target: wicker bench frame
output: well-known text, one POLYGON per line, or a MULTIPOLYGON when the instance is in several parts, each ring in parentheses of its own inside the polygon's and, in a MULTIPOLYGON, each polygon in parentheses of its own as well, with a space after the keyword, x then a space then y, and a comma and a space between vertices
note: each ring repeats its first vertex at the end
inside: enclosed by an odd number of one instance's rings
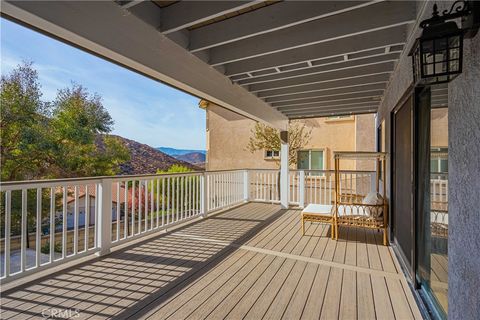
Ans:
POLYGON ((379 152, 337 152, 334 154, 335 164, 335 212, 334 210, 335 237, 338 241, 338 229, 339 225, 349 227, 365 228, 379 230, 383 231, 383 244, 388 246, 388 206, 385 198, 386 192, 386 183, 383 183, 383 195, 384 200, 382 204, 374 205, 360 203, 363 196, 356 194, 350 195, 340 194, 340 158, 355 159, 372 159, 376 161, 376 192, 379 192, 380 181, 380 173, 382 173, 382 180, 385 181, 386 165, 386 154, 379 152), (376 219, 369 216, 364 216, 344 214, 340 215, 338 210, 340 206, 349 207, 354 207, 365 212, 372 212, 368 210, 382 210, 383 214, 381 218, 376 219))
POLYGON ((319 223, 330 224, 331 226, 331 239, 333 240, 335 236, 335 222, 334 215, 330 213, 331 214, 314 213, 306 212, 302 212, 301 217, 302 230, 301 228, 302 235, 305 235, 305 222, 310 222, 319 223))

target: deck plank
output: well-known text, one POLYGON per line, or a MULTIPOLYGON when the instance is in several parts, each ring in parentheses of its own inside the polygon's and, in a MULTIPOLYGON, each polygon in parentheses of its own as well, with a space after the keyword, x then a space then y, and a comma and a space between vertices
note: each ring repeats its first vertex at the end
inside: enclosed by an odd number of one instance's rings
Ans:
POLYGON ((344 273, 344 270, 335 268, 332 268, 328 281, 326 293, 320 317, 320 319, 338 319, 341 296, 342 281, 344 273))
POLYGON ((296 262, 293 260, 288 259, 282 266, 274 276, 271 282, 264 289, 259 297, 251 308, 245 316, 244 319, 261 319, 267 311, 270 305, 275 298, 280 289, 294 267, 296 262))
POLYGON ((373 291, 374 303, 376 315, 377 319, 395 319, 394 315, 392 305, 391 305, 389 293, 386 285, 385 278, 381 276, 375 275, 371 275, 372 291, 373 291))
POLYGON ((235 305, 233 309, 228 313, 225 319, 239 319, 244 317, 244 316, 257 300, 258 298, 273 279, 273 278, 277 273, 283 266, 287 259, 276 257, 273 262, 248 291, 235 305))
POLYGON ((319 319, 324 301, 325 296, 327 287, 328 280, 330 276, 331 268, 326 266, 319 266, 306 303, 302 314, 301 319, 319 319))
POLYGON ((208 319, 224 319, 227 315, 237 304, 245 295, 250 289, 260 278, 268 269, 273 263, 276 257, 270 255, 263 260, 251 271, 250 275, 243 280, 227 297, 220 297, 224 300, 214 308, 212 308, 211 313, 207 314, 208 319))
POLYGON ((356 244, 357 252, 357 266, 368 268, 370 268, 368 252, 367 247, 367 242, 366 233, 365 229, 355 228, 356 232, 357 246, 356 244))
POLYGON ((349 270, 344 270, 341 293, 340 310, 339 315, 339 319, 353 320, 357 318, 357 308, 358 310, 357 301, 357 272, 349 270))
POLYGON ((403 291, 402 285, 399 280, 386 278, 386 282, 388 289, 392 305, 396 319, 415 319, 412 313, 408 302, 403 291))
MULTIPOLYGON (((279 206, 260 203, 249 203, 189 224, 164 234, 160 233, 147 241, 132 245, 108 255, 34 281, 16 289, 2 292, 1 305, 2 317, 22 318, 38 318, 42 309, 50 307, 81 309, 81 319, 127 318, 176 319, 261 319, 320 319, 358 319, 421 318, 417 305, 390 249, 381 244, 381 235, 371 230, 342 227, 339 241, 330 239, 330 224, 306 223, 307 235, 301 236, 299 210, 280 210, 279 206)), ((435 268, 444 277, 446 259, 442 260, 432 257, 435 268)))
POLYGON ((283 284, 275 298, 270 305, 270 306, 263 318, 266 319, 280 319, 288 305, 291 303, 291 299, 298 285, 308 263, 302 261, 298 261, 293 268, 286 280, 283 284))
POLYGON ((355 266, 357 265, 357 242, 356 235, 357 233, 355 228, 349 228, 348 233, 346 246, 345 259, 345 264, 355 266))
POLYGON ((240 270, 236 271, 232 274, 227 274, 225 283, 214 290, 208 290, 208 293, 205 289, 193 299, 189 301, 189 304, 194 304, 196 300, 199 301, 203 301, 193 312, 188 315, 179 317, 172 314, 172 319, 203 319, 207 318, 211 311, 215 308, 247 277, 248 277, 252 270, 266 258, 266 256, 262 254, 255 254, 253 258, 245 263, 240 270))
POLYGON ((292 319, 300 319, 302 314, 316 274, 318 267, 317 265, 309 263, 306 267, 304 272, 292 296, 291 300, 288 304, 282 318, 287 320, 292 319))
POLYGON ((370 275, 363 273, 357 273, 357 297, 358 307, 357 311, 358 319, 366 319, 364 320, 372 319, 376 319, 374 303, 373 294, 370 275))

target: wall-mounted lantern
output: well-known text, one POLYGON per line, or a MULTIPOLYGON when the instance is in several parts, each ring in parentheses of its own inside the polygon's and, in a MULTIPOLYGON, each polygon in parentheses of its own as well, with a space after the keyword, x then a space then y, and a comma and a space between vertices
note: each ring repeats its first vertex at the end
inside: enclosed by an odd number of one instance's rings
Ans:
POLYGON ((475 1, 455 1, 449 10, 444 10, 440 16, 436 3, 434 4, 432 17, 421 22, 420 25, 423 29, 422 35, 416 40, 410 52, 412 58, 414 78, 415 84, 425 85, 443 83, 449 82, 462 72, 463 44, 464 37, 472 38, 476 33, 479 25, 479 2, 475 1), (462 17, 462 28, 458 28, 457 23, 453 21, 447 21, 462 17))

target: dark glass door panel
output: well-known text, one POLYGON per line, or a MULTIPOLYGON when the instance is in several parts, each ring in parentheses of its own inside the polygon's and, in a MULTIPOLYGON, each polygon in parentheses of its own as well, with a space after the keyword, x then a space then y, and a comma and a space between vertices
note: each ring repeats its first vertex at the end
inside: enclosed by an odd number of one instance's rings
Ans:
POLYGON ((410 270, 412 277, 413 273, 414 254, 413 250, 414 246, 413 235, 414 220, 413 215, 413 160, 412 129, 413 103, 410 97, 394 114, 394 152, 393 156, 394 176, 393 186, 394 190, 393 208, 394 240, 398 248, 410 270))

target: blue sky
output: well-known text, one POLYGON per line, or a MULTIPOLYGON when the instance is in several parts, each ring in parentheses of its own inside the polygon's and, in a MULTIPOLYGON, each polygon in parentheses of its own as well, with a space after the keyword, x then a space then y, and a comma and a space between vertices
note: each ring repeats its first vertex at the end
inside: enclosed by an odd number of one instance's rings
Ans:
POLYGON ((113 133, 154 147, 163 146, 190 149, 205 149, 206 137, 206 112, 198 107, 198 98, 194 97, 94 56, 11 22, 1 18, 1 74, 7 74, 24 60, 33 62, 39 74, 39 78, 42 88, 44 101, 54 100, 57 90, 70 86, 72 81, 86 87, 90 93, 96 92, 103 97, 103 104, 115 121, 113 133))

